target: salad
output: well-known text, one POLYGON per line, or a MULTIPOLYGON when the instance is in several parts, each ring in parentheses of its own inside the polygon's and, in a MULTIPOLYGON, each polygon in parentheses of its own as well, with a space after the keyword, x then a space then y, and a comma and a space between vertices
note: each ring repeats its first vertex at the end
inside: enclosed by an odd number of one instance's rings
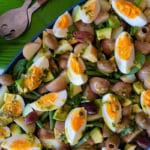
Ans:
POLYGON ((41 36, 34 41, 26 44, 22 51, 23 57, 19 59, 7 73, 0 76, 0 149, 13 150, 40 150, 44 149, 65 150, 120 150, 135 150, 150 149, 150 22, 150 0, 89 0, 80 5, 74 7, 71 13, 67 11, 58 17, 51 29, 46 29, 41 36))

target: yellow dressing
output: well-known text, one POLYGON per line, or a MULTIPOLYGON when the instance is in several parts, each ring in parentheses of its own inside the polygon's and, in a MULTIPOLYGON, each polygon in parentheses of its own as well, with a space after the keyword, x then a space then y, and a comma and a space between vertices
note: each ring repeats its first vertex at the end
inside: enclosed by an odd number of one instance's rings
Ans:
POLYGON ((117 51, 120 58, 124 60, 128 60, 131 56, 132 51, 133 47, 133 45, 129 36, 127 35, 129 34, 126 34, 124 35, 118 39, 117 47, 117 51))
POLYGON ((140 15, 141 12, 140 9, 130 2, 125 0, 116 0, 115 3, 115 5, 120 12, 125 16, 129 18, 133 18, 131 19, 135 18, 140 15))

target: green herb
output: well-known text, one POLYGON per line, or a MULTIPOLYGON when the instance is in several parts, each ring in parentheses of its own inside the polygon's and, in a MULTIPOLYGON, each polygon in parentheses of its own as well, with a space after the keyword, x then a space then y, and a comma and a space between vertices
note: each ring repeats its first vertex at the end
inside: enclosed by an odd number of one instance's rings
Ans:
POLYGON ((85 126, 88 128, 98 127, 102 128, 103 127, 103 123, 101 122, 92 122, 90 123, 89 123, 85 126))
POLYGON ((35 91, 30 92, 35 95, 35 96, 39 98, 41 95, 35 91))
POLYGON ((31 101, 36 100, 40 97, 35 95, 36 94, 29 93, 25 93, 21 95, 23 96, 23 98, 31 100, 31 101))
POLYGON ((81 104, 82 94, 78 94, 73 97, 71 98, 68 98, 67 102, 70 106, 71 105, 75 107, 75 106, 79 106, 81 104))
POLYGON ((74 147, 78 147, 84 143, 89 139, 90 135, 89 131, 88 133, 85 134, 74 147))
POLYGON ((25 73, 27 60, 23 59, 20 59, 16 64, 13 69, 12 74, 15 79, 19 79, 21 76, 21 74, 25 73))
POLYGON ((137 6, 139 7, 142 1, 143 0, 133 0, 133 3, 137 6))
POLYGON ((134 129, 133 127, 129 127, 125 128, 123 131, 122 130, 120 134, 122 135, 120 136, 124 136, 128 134, 133 133, 134 129))
POLYGON ((139 64, 143 65, 145 63, 145 59, 146 59, 145 55, 138 51, 137 51, 135 55, 135 59, 139 64))
POLYGON ((39 128, 43 128, 44 126, 40 120, 39 120, 37 121, 36 122, 36 123, 39 128))
POLYGON ((131 27, 130 30, 130 34, 131 36, 135 36, 136 32, 138 31, 138 27, 134 26, 135 27, 131 27))
POLYGON ((54 124, 55 122, 53 118, 54 111, 49 111, 49 118, 50 126, 50 130, 53 130, 54 128, 54 124))

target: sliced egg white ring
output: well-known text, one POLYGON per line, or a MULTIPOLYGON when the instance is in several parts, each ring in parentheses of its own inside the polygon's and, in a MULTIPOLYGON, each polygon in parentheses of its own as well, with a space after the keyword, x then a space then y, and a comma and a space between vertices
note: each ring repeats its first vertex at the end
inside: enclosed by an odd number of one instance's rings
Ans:
POLYGON ((1 147, 7 150, 41 150, 42 146, 41 148, 41 144, 38 138, 37 137, 25 134, 22 134, 18 135, 12 136, 8 138, 2 142, 1 147))
POLYGON ((56 37, 61 38, 67 37, 67 34, 69 26, 72 25, 72 18, 68 12, 66 11, 65 13, 58 17, 58 18, 55 23, 53 27, 53 32, 56 37))
POLYGON ((0 143, 3 142, 4 139, 10 136, 10 131, 9 127, 5 126, 6 127, 0 127, 0 143))
POLYGON ((118 37, 115 43, 115 54, 114 54, 117 65, 117 66, 122 73, 127 74, 129 73, 134 64, 135 55, 134 48, 131 38, 129 34, 130 33, 124 32, 122 32, 118 37), (127 44, 126 42, 127 40, 127 44))
POLYGON ((143 91, 141 94, 140 101, 143 111, 149 115, 150 117, 150 90, 145 90, 147 91, 143 91))
POLYGON ((34 110, 43 111, 50 111, 55 110, 63 106, 65 103, 67 99, 67 91, 65 90, 64 90, 57 92, 53 93, 49 93, 42 96, 36 101, 30 104, 30 105, 34 110))
POLYGON ((109 128, 111 131, 115 132, 116 130, 116 126, 119 122, 120 121, 122 116, 122 112, 121 105, 118 99, 112 94, 108 93, 109 94, 105 94, 102 98, 102 115, 104 120, 106 124, 109 128))
POLYGON ((78 144, 77 143, 82 136, 83 132, 84 131, 86 127, 87 117, 87 111, 82 107, 77 107, 79 108, 75 108, 72 110, 71 111, 68 115, 65 121, 65 132, 68 142, 72 145, 78 144))
POLYGON ((92 23, 96 18, 100 10, 100 5, 99 0, 88 0, 82 7, 80 16, 82 21, 85 23, 92 23))
POLYGON ((129 1, 123 0, 112 0, 112 6, 116 13, 127 23, 132 26, 136 26, 141 27, 147 24, 147 20, 146 18, 139 8, 130 2, 129 1), (118 2, 122 3, 121 9, 125 9, 123 10, 124 12, 131 11, 129 12, 133 11, 133 13, 136 13, 136 11, 140 11, 139 12, 136 17, 129 17, 129 16, 122 13, 117 7, 116 2, 118 2), (131 6, 131 8, 125 5, 129 5, 125 3, 129 3, 129 4, 131 3, 132 8, 131 6), (136 9, 138 10, 135 10, 136 9))

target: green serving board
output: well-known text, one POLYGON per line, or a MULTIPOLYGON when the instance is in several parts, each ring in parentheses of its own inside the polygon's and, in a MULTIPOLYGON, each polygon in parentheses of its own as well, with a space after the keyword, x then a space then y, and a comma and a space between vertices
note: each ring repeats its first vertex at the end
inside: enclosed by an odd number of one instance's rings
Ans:
MULTIPOLYGON (((62 14, 65 10, 76 4, 79 0, 49 0, 47 4, 42 7, 35 12, 32 17, 32 21, 30 26, 25 32, 25 33, 18 38, 13 40, 8 41, 3 39, 0 36, 0 69, 5 69, 11 61, 26 43, 30 41, 33 37, 37 35, 38 32, 45 28, 46 25, 51 22, 58 16, 62 14)), ((0 15, 9 10, 12 9, 22 6, 22 5, 24 2, 24 0, 0 0, 0 15)))

